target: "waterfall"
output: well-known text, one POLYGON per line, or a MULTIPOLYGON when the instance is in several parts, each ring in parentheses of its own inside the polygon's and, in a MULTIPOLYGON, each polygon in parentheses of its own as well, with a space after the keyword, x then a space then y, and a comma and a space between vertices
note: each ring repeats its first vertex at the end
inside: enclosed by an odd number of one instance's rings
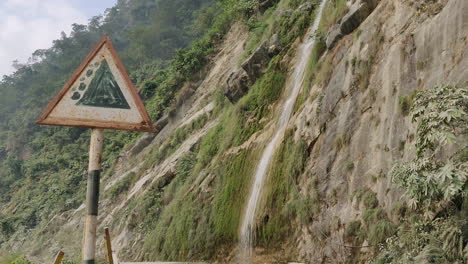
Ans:
POLYGON ((260 161, 256 169, 254 183, 252 187, 242 223, 240 233, 240 252, 238 258, 239 263, 252 263, 253 237, 253 233, 254 221, 259 198, 262 191, 268 167, 277 145, 283 137, 284 131, 291 116, 295 102, 299 93, 304 80, 305 71, 315 42, 315 33, 318 27, 326 0, 322 0, 319 7, 312 26, 308 31, 304 42, 299 46, 296 58, 298 61, 296 68, 287 83, 286 91, 290 93, 283 104, 277 123, 275 133, 272 139, 268 144, 263 153, 260 161))

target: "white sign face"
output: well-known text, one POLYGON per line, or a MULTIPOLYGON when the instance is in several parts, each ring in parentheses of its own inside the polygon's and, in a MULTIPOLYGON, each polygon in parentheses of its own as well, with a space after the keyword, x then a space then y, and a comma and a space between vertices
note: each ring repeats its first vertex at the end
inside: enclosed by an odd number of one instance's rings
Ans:
POLYGON ((138 95, 115 51, 108 37, 104 37, 75 73, 70 80, 49 105, 39 119, 38 124, 78 126, 146 131, 155 132, 154 128, 141 100, 138 95))

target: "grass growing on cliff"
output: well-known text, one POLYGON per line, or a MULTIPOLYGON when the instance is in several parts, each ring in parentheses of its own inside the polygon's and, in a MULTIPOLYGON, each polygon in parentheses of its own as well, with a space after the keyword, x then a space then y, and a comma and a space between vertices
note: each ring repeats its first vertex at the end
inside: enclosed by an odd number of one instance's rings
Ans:
MULTIPOLYGON (((249 187, 249 177, 253 172, 256 160, 256 153, 250 150, 246 150, 227 157, 211 172, 215 174, 213 181, 216 190, 210 198, 206 197, 203 193, 190 192, 191 183, 183 184, 177 189, 169 189, 165 191, 176 191, 175 198, 165 209, 145 241, 144 248, 148 253, 144 258, 151 259, 186 260, 196 258, 208 258, 213 254, 216 243, 229 243, 237 239, 237 229, 245 200, 241 197, 246 197, 249 187)), ((189 165, 188 170, 184 170, 185 175, 191 170, 189 165)), ((198 176, 191 174, 192 177, 198 176)))
POLYGON ((274 14, 275 8, 269 8, 264 14, 259 17, 255 16, 251 17, 246 23, 249 29, 249 37, 245 44, 245 47, 243 53, 240 57, 239 63, 242 63, 247 57, 251 55, 253 51, 257 48, 259 44, 267 40, 274 34, 273 27, 276 18, 274 14))
POLYGON ((206 165, 215 156, 230 147, 240 145, 248 139, 253 134, 263 128, 265 124, 260 122, 264 118, 270 115, 271 105, 279 99, 282 93, 286 79, 286 75, 280 65, 279 57, 275 57, 271 62, 265 73, 249 90, 248 94, 241 99, 237 104, 226 108, 221 114, 219 124, 208 133, 202 141, 199 154, 200 158, 200 162, 196 166, 199 170, 206 165))
POLYGON ((31 262, 24 256, 19 255, 15 254, 5 253, 0 252, 1 256, 0 257, 0 264, 31 264, 31 262))
MULTIPOLYGON (((249 90, 248 94, 235 105, 231 105, 222 100, 216 100, 224 107, 217 110, 219 124, 211 129, 194 148, 188 162, 189 166, 178 164, 177 168, 183 168, 168 185, 157 192, 163 192, 161 197, 162 207, 156 206, 150 210, 161 210, 159 215, 155 215, 155 223, 148 226, 148 238, 144 243, 145 260, 157 259, 180 260, 209 258, 214 253, 213 249, 222 244, 229 244, 236 241, 241 217, 245 204, 245 199, 250 189, 250 180, 256 166, 258 153, 252 149, 244 149, 235 153, 225 154, 228 149, 241 145, 255 133, 264 128, 266 121, 272 117, 272 106, 281 96, 285 83, 287 71, 278 56, 273 58, 265 72, 249 90), (193 182, 206 179, 207 183, 204 187, 192 186, 193 182)), ((294 190, 297 179, 304 166, 307 149, 305 142, 293 143, 292 132, 288 132, 287 139, 284 148, 293 151, 295 159, 283 156, 285 168, 281 168, 287 177, 276 173, 277 180, 284 181, 272 189, 268 209, 279 213, 278 217, 272 215, 272 219, 262 231, 263 243, 272 243, 285 230, 278 230, 279 225, 284 225, 288 217, 295 217, 302 221, 308 221, 311 214, 318 212, 318 196, 304 196, 294 190), (302 164, 298 164, 298 160, 302 160, 302 164)), ((303 34, 309 23, 310 16, 304 12, 298 12, 289 20, 283 23, 283 30, 290 26, 293 30, 280 32, 280 38, 283 43, 288 45, 298 36, 303 34)), ((261 28, 262 38, 268 35, 266 28, 261 28)), ((179 144, 174 144, 170 149, 177 149, 179 144)), ((186 137, 180 137, 182 142, 186 137)), ((267 13, 265 17, 271 17, 267 13)))
POLYGON ((334 1, 328 1, 324 7, 321 21, 319 25, 318 32, 323 33, 321 34, 326 34, 332 25, 336 24, 347 12, 348 10, 347 4, 347 0, 336 0, 334 1))
POLYGON ((237 240, 238 229, 249 192, 251 185, 250 177, 254 174, 258 158, 258 153, 248 150, 235 155, 222 162, 229 165, 220 168, 217 172, 217 179, 215 197, 211 216, 214 224, 214 232, 217 237, 219 242, 228 242, 237 240))
POLYGON ((362 217, 362 224, 358 219, 347 224, 344 236, 347 241, 356 244, 360 244, 366 239, 376 253, 380 247, 385 244, 387 239, 391 237, 395 232, 395 226, 389 219, 383 209, 379 207, 379 202, 376 193, 371 191, 370 189, 365 188, 357 190, 353 193, 352 197, 356 199, 357 203, 360 204, 363 210, 362 217))
POLYGON ((311 197, 300 194, 298 184, 300 180, 299 178, 303 171, 308 156, 307 151, 307 145, 304 141, 294 142, 292 130, 287 130, 283 141, 273 158, 265 186, 264 197, 265 202, 263 212, 260 216, 263 221, 260 221, 256 234, 257 240, 257 244, 267 247, 284 240, 291 228, 291 219, 297 218, 303 221, 307 221, 314 213, 318 213, 319 208, 317 196, 311 197))
POLYGON ((284 47, 290 45, 296 38, 304 36, 314 16, 307 11, 299 11, 297 10, 292 12, 292 14, 288 15, 284 15, 280 18, 275 27, 279 28, 278 33, 280 41, 281 46, 284 47))
POLYGON ((240 59, 239 63, 241 63, 262 43, 277 33, 280 41, 281 47, 287 47, 297 38, 303 36, 313 18, 308 10, 300 11, 296 9, 302 4, 309 1, 303 0, 284 0, 286 1, 281 1, 275 6, 266 10, 264 14, 253 16, 246 22, 250 32, 249 37, 245 45, 244 51, 240 59))
POLYGON ((285 76, 277 57, 273 59, 263 76, 252 86, 247 95, 242 98, 236 105, 227 105, 219 114, 219 124, 212 128, 201 140, 195 148, 190 160, 190 166, 186 166, 163 191, 162 202, 167 201, 168 205, 163 208, 160 216, 155 219, 156 223, 154 227, 149 228, 149 235, 144 246, 144 251, 149 253, 145 258, 149 260, 154 259, 182 260, 188 258, 207 258, 211 256, 216 243, 228 244, 237 240, 237 233, 240 217, 246 201, 238 198, 247 196, 250 179, 256 164, 256 152, 249 149, 243 150, 236 154, 223 155, 227 149, 242 144, 254 133, 262 129, 264 125, 259 120, 270 115, 270 105, 280 98, 284 86, 285 76), (201 176, 208 177, 214 177, 209 198, 202 193, 196 192, 190 188, 196 178, 201 176), (183 173, 185 181, 178 181, 183 173))

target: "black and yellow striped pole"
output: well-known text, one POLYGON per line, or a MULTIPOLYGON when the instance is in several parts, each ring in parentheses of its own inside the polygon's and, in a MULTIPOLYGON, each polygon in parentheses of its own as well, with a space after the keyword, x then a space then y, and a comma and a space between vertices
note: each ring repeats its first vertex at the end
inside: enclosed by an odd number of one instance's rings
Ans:
POLYGON ((89 158, 86 201, 86 210, 83 245, 83 264, 95 264, 95 257, 96 235, 98 210, 99 196, 99 188, 101 168, 101 162, 104 137, 104 129, 92 129, 91 136, 89 158))

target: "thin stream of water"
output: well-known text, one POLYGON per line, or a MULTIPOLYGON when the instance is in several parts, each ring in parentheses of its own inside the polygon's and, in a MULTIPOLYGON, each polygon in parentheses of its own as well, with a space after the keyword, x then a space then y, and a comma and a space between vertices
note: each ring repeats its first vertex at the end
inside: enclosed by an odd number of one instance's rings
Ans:
POLYGON ((265 149, 256 170, 254 181, 242 223, 240 233, 240 250, 238 258, 238 263, 251 263, 253 255, 253 230, 258 202, 262 191, 267 170, 277 145, 283 137, 284 130, 291 116, 295 102, 299 93, 304 80, 306 67, 315 42, 315 33, 319 25, 322 14, 323 8, 327 0, 322 0, 319 7, 313 24, 307 34, 306 39, 299 48, 298 57, 298 62, 292 76, 292 80, 288 82, 289 86, 286 91, 291 90, 289 95, 282 107, 281 115, 279 117, 275 133, 272 139, 265 149))

